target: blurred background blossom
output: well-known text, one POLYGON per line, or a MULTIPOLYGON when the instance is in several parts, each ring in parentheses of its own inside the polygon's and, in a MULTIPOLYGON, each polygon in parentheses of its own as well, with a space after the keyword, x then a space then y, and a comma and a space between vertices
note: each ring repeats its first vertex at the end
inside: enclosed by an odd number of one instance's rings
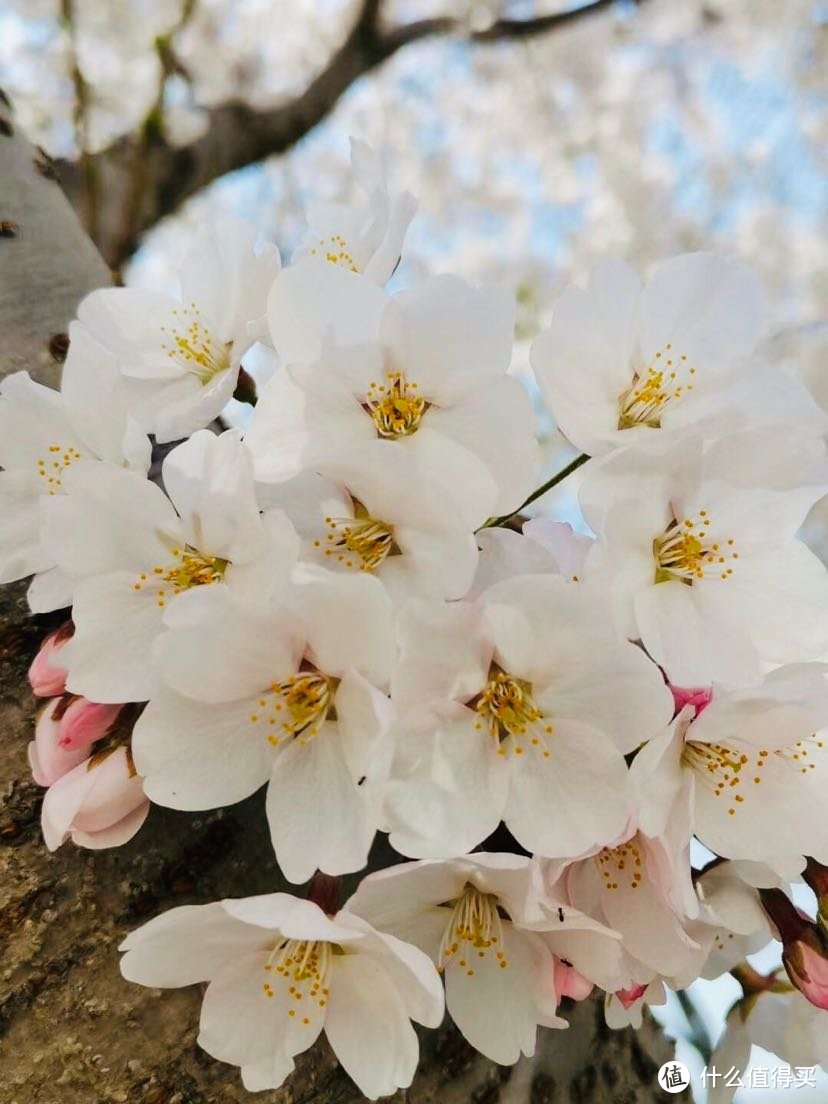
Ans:
MULTIPOLYGON (((828 406, 828 270, 824 235, 828 226, 828 2, 822 0, 580 0, 176 0, 1 0, 0 5, 0 76, 22 127, 56 159, 70 195, 94 238, 128 284, 169 287, 193 226, 224 212, 247 217, 289 257, 302 232, 304 209, 319 198, 348 198, 350 134, 383 149, 391 184, 415 193, 420 205, 395 286, 439 270, 511 283, 520 305, 515 372, 526 373, 529 341, 543 324, 555 293, 607 253, 624 257, 643 269, 677 251, 719 247, 736 252, 758 269, 768 289, 767 348, 792 371, 803 373, 820 401, 828 406), (197 163, 207 157, 186 187, 170 189, 152 175, 197 163)), ((730 976, 691 987, 692 1007, 672 1001, 661 1018, 681 1040, 679 1056, 699 1070, 706 1045, 716 1039, 739 986, 730 976)), ((542 505, 578 523, 570 481, 542 505)), ((545 427, 548 465, 553 470, 572 454, 549 424, 545 427)), ((736 1102, 807 1098, 808 1090, 738 1092, 736 1102)), ((809 524, 813 542, 827 552, 825 508, 809 524)), ((771 947, 759 964, 768 970, 779 957, 771 947)), ((777 1060, 757 1053, 754 1060, 771 1067, 777 1060)), ((237 403, 227 417, 243 417, 237 403)))

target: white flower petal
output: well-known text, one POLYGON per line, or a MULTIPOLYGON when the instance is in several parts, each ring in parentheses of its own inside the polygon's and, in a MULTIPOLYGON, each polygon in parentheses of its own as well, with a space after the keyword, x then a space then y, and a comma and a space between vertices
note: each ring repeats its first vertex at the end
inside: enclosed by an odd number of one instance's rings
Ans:
POLYGON ((509 772, 488 733, 475 728, 476 714, 459 706, 456 719, 425 714, 410 723, 398 736, 398 755, 392 778, 386 789, 386 816, 392 846, 403 854, 419 858, 447 858, 470 851, 495 830, 505 808, 509 782, 509 772))
POLYGON ((481 388, 507 372, 511 358, 516 305, 514 297, 507 287, 492 285, 476 289, 455 276, 442 275, 425 280, 416 287, 400 292, 391 299, 382 318, 382 338, 389 350, 395 368, 417 383, 421 395, 440 406, 450 406, 470 398, 481 388))
POLYGON ((155 694, 136 724, 133 732, 132 747, 136 767, 144 779, 144 790, 152 801, 171 808, 196 810, 215 808, 235 803, 251 794, 269 779, 274 749, 267 741, 267 728, 250 720, 257 710, 257 699, 216 704, 197 703, 166 688, 155 694))
POLYGON ((449 438, 481 458, 497 486, 497 496, 491 510, 498 515, 506 514, 521 506, 538 482, 540 455, 536 440, 536 419, 528 392, 518 380, 507 377, 477 388, 462 401, 445 409, 428 410, 428 428, 449 438))
POLYGON ((106 703, 137 702, 148 700, 157 688, 158 678, 150 659, 153 644, 162 627, 162 613, 153 594, 145 591, 138 593, 133 589, 134 576, 128 572, 116 572, 82 581, 75 589, 73 611, 76 632, 62 650, 61 657, 68 670, 66 688, 95 702, 106 703))
POLYGON ((588 726, 567 720, 555 724, 553 733, 546 737, 547 758, 526 739, 523 755, 511 750, 512 782, 504 819, 510 830, 524 847, 546 857, 575 857, 598 845, 611 842, 623 832, 631 812, 627 769, 623 757, 609 739, 588 726))
POLYGON ((299 737, 276 758, 267 796, 267 815, 277 861, 288 880, 297 883, 305 881, 318 869, 330 874, 342 874, 357 871, 365 865, 369 849, 378 825, 374 805, 352 776, 345 761, 336 724, 323 723, 317 735, 304 742, 299 737))
POLYGON ((308 258, 280 272, 274 280, 267 302, 267 313, 271 339, 284 364, 311 363, 318 355, 327 336, 342 346, 373 340, 378 333, 380 317, 387 298, 374 283, 327 262, 308 258))
POLYGON ((643 358, 647 364, 670 342, 677 353, 685 355, 703 371, 746 357, 751 352, 759 336, 763 306, 760 282, 752 270, 735 258, 709 252, 680 255, 662 263, 654 272, 643 292, 641 302, 641 345, 643 358))
POLYGON ((241 955, 271 946, 272 938, 267 933, 243 924, 227 915, 219 902, 206 905, 174 908, 160 915, 129 934, 118 948, 126 953, 121 960, 121 972, 127 980, 151 987, 178 987, 208 980, 226 963, 241 955))
POLYGON ((293 999, 285 982, 272 984, 273 997, 268 996, 263 985, 271 981, 271 973, 265 971, 268 955, 266 949, 231 959, 211 978, 202 1006, 198 1044, 214 1057, 237 1065, 258 1067, 274 1053, 281 1056, 277 1068, 285 1068, 287 1058, 304 1051, 313 1044, 323 1028, 326 1013, 314 1002, 303 1000, 301 1010, 293 999))
POLYGON ((310 655, 318 668, 329 675, 340 676, 350 669, 358 671, 377 687, 385 686, 389 679, 393 652, 392 607, 387 594, 379 581, 365 574, 340 575, 307 565, 295 574, 295 609, 304 626, 310 655))
POLYGON ((364 1095, 372 1100, 392 1094, 397 1089, 409 1086, 415 1073, 419 1055, 418 1041, 397 988, 381 965, 366 955, 335 956, 333 962, 328 1013, 325 1026, 327 1038, 340 1063, 364 1095))
POLYGON ((487 1057, 502 1065, 514 1064, 522 1053, 530 1057, 534 1054, 539 1016, 534 996, 540 973, 545 969, 552 977, 553 965, 551 954, 543 948, 536 936, 518 931, 509 922, 503 922, 503 960, 490 953, 480 958, 464 960, 466 965, 450 960, 445 973, 447 1011, 469 1043, 487 1057))

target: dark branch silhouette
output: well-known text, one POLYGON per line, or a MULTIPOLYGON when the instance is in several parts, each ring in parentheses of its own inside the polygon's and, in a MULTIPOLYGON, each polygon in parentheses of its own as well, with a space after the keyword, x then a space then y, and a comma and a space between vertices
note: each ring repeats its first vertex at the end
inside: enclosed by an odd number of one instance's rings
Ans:
POLYGON ((155 107, 138 133, 124 137, 105 150, 88 158, 83 173, 78 162, 57 162, 64 188, 77 209, 84 209, 84 179, 93 179, 98 204, 90 230, 105 259, 116 269, 135 251, 142 233, 212 181, 228 173, 289 149, 328 115, 344 93, 358 78, 372 71, 406 45, 432 37, 456 34, 479 44, 544 34, 617 6, 617 0, 594 0, 574 9, 525 20, 500 19, 477 31, 453 17, 428 18, 391 29, 381 26, 381 0, 364 0, 349 34, 323 70, 298 97, 263 111, 240 101, 230 101, 207 110, 207 129, 191 143, 176 147, 165 137, 161 112, 155 107))

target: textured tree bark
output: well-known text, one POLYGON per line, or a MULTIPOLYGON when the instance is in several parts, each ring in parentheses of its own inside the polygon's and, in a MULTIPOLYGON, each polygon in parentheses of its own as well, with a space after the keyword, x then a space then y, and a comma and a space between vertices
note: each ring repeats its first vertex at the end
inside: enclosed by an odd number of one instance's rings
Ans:
POLYGON ((24 368, 43 383, 57 384, 59 367, 67 349, 66 328, 80 298, 89 291, 111 281, 110 272, 81 227, 57 181, 55 170, 48 156, 31 145, 15 128, 8 100, 0 90, 0 371, 4 375, 24 368))
MULTIPOLYGON (((200 995, 197 987, 163 993, 127 984, 119 975, 117 946, 128 931, 169 907, 286 888, 272 860, 261 793, 230 809, 196 816, 156 808, 135 840, 116 851, 89 852, 66 845, 55 854, 46 852, 39 830, 41 791, 30 779, 26 756, 37 704, 28 689, 26 670, 44 633, 60 619, 29 616, 22 584, 0 588, 0 936, 0 1082, 4 1104, 234 1104, 249 1100, 235 1070, 212 1060, 195 1046, 200 995)), ((412 1088, 393 1097, 396 1104, 637 1104, 666 1099, 654 1076, 672 1049, 649 1020, 641 1032, 609 1032, 597 1002, 587 1001, 571 1010, 569 1031, 541 1031, 537 1057, 505 1069, 476 1055, 449 1025, 424 1036, 422 1063, 412 1088)), ((110 278, 56 184, 42 174, 37 153, 13 128, 5 103, 0 115, 0 219, 16 223, 15 236, 0 239, 0 362, 3 374, 25 366, 46 382, 56 383, 55 334, 63 334, 80 296, 110 278)), ((321 1043, 297 1061, 297 1071, 284 1088, 258 1096, 264 1104, 354 1104, 363 1099, 321 1043)), ((380 841, 373 859, 378 866, 388 861, 387 846, 380 841)))

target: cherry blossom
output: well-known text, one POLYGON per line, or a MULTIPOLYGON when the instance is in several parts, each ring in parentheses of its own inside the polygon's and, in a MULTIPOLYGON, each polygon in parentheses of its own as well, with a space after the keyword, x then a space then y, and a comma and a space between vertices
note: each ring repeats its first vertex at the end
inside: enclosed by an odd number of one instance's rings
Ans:
POLYGON ((188 591, 204 586, 218 586, 258 593, 264 591, 291 565, 298 543, 286 519, 263 519, 256 504, 250 463, 235 432, 217 436, 203 430, 175 449, 164 460, 163 475, 169 498, 155 485, 130 472, 79 462, 62 477, 70 494, 49 499, 44 506, 43 540, 66 575, 75 580, 73 615, 75 634, 62 648, 62 659, 68 670, 67 687, 99 703, 147 700, 159 683, 152 657, 152 644, 162 630, 165 612, 188 591))
POLYGON ((314 472, 305 473, 283 483, 260 488, 258 501, 283 508, 302 539, 301 558, 343 572, 366 572, 379 578, 394 600, 400 603, 413 595, 452 599, 466 595, 477 565, 478 555, 474 534, 455 519, 450 498, 437 483, 426 484, 401 497, 397 488, 407 482, 405 468, 388 455, 382 466, 355 465, 350 473, 340 470, 341 482, 326 479, 314 472))
MULTIPOLYGON (((678 979, 697 976, 707 954, 689 931, 689 922, 698 915, 699 903, 690 876, 688 818, 676 817, 663 836, 649 837, 638 831, 614 846, 606 846, 570 863, 550 862, 542 864, 549 885, 557 886, 565 901, 621 934, 623 952, 622 961, 617 970, 615 984, 603 986, 609 991, 626 993, 636 987, 646 987, 657 978, 678 979)), ((639 998, 640 993, 626 1004, 627 1008, 639 998)))
POLYGON ((412 600, 400 613, 398 624, 399 656, 391 688, 397 712, 397 749, 385 807, 394 847, 415 857, 444 857, 471 849, 493 831, 501 818, 523 846, 546 856, 570 857, 622 837, 633 810, 623 755, 660 731, 672 713, 672 698, 658 670, 639 649, 617 638, 605 621, 604 606, 590 593, 568 584, 559 576, 526 574, 493 586, 474 603, 437 604, 412 600))
POLYGON ((715 415, 725 404, 722 395, 758 341, 763 313, 760 284, 751 269, 736 259, 713 253, 696 253, 677 256, 659 265, 643 288, 633 269, 624 262, 605 260, 593 267, 587 290, 570 287, 555 301, 551 325, 536 341, 531 355, 538 381, 563 433, 580 449, 594 456, 633 442, 654 430, 672 431, 715 415))
POLYGON ((27 753, 34 781, 39 785, 48 787, 89 757, 89 749, 86 745, 67 744, 61 740, 61 721, 54 713, 63 703, 62 697, 56 697, 45 703, 37 718, 34 740, 29 743, 27 753))
MULTIPOLYGON (((774 663, 809 660, 828 651, 828 623, 822 613, 828 603, 828 573, 816 556, 796 536, 812 503, 822 495, 822 484, 808 482, 785 490, 761 485, 761 459, 758 484, 750 486, 727 479, 731 462, 743 463, 746 442, 754 449, 763 447, 762 436, 749 435, 746 441, 725 437, 703 453, 700 441, 692 438, 661 452, 627 449, 621 455, 618 478, 608 479, 602 474, 591 487, 588 476, 581 494, 598 537, 586 560, 585 575, 601 577, 610 588, 617 629, 625 636, 639 640, 675 683, 692 686, 717 681, 738 684, 758 681, 762 661, 774 663)), ((806 470, 811 466, 813 454, 808 443, 804 444, 806 470)), ((771 457, 778 457, 775 438, 766 442, 771 457)), ((797 466, 798 443, 786 447, 797 466)))
POLYGON ((179 273, 180 293, 179 298, 139 288, 111 288, 94 291, 78 306, 79 317, 99 340, 113 352, 129 385, 132 408, 144 428, 162 442, 173 441, 208 425, 221 411, 234 392, 242 359, 256 341, 265 336, 264 320, 267 295, 281 264, 277 248, 268 244, 256 253, 256 230, 251 224, 235 219, 225 219, 204 227, 194 238, 179 273))
POLYGON ((56 849, 69 837, 73 843, 87 848, 98 849, 118 846, 128 841, 138 832, 149 811, 149 802, 143 792, 142 781, 136 772, 127 748, 122 746, 86 758, 51 784, 44 797, 41 819, 44 840, 50 852, 56 849))
POLYGON ((46 697, 63 694, 65 688, 66 669, 59 664, 59 654, 62 647, 74 632, 74 625, 69 621, 46 637, 42 641, 38 652, 30 666, 28 676, 32 692, 38 697, 46 697))
POLYGON ((824 811, 825 772, 828 767, 823 729, 828 719, 828 676, 822 663, 777 667, 759 686, 731 691, 714 685, 710 703, 698 714, 692 705, 686 706, 666 732, 649 743, 637 756, 631 770, 641 789, 640 814, 648 832, 659 835, 674 816, 676 807, 689 807, 692 829, 700 840, 719 856, 765 864, 784 877, 794 876, 803 869, 805 853, 825 860, 828 848, 824 811))
POLYGON ((257 479, 279 482, 310 469, 332 478, 362 465, 382 469, 388 462, 405 464, 406 479, 416 494, 423 481, 437 483, 452 499, 452 509, 470 530, 490 516, 518 507, 532 488, 537 466, 534 417, 527 392, 517 380, 508 377, 515 308, 506 288, 475 288, 454 277, 437 277, 392 296, 381 309, 377 339, 351 343, 340 332, 337 345, 326 344, 315 362, 298 364, 271 379, 256 408, 246 442, 254 457, 257 479))
MULTIPOLYGON (((713 1052, 709 1065, 724 1071, 734 1069, 743 1073, 748 1068, 753 1045, 761 1047, 796 1069, 828 1064, 828 1017, 810 1003, 786 980, 771 975, 757 991, 751 991, 735 1004, 728 1015, 726 1027, 713 1052)), ((710 1087, 709 1104, 730 1104, 738 1084, 734 1079, 728 1087, 723 1078, 710 1087)))
POLYGON ((228 590, 214 588, 187 595, 167 617, 168 626, 155 653, 168 687, 155 694, 134 730, 134 754, 151 800, 174 808, 205 809, 236 802, 268 782, 267 814, 276 857, 283 872, 292 882, 304 882, 317 868, 334 875, 362 869, 380 820, 380 800, 390 761, 390 703, 385 693, 393 644, 390 600, 378 580, 366 575, 339 575, 306 565, 283 602, 260 608, 235 600, 228 590))
POLYGON ((388 280, 399 262, 405 234, 416 209, 416 202, 410 193, 390 194, 379 154, 364 142, 352 137, 350 141, 353 177, 365 197, 361 204, 350 206, 340 203, 317 203, 309 207, 307 214, 308 228, 300 247, 292 258, 294 264, 303 257, 314 258, 362 275, 381 286, 388 280))
POLYGON ((294 1067, 294 1057, 309 1048, 323 1030, 341 1065, 370 1100, 410 1085, 418 1062, 418 1041, 410 1020, 435 1028, 443 1016, 443 997, 438 975, 428 957, 415 947, 373 927, 346 909, 328 917, 318 905, 280 893, 176 908, 150 921, 123 940, 121 970, 126 979, 153 987, 177 987, 208 981, 202 1008, 198 1045, 216 1058, 240 1066, 243 1083, 250 1092, 279 1087, 294 1067))
MULTIPOLYGON (((380 928, 412 942, 426 952, 444 976, 447 1010, 467 1040, 480 1052, 503 1065, 513 1064, 522 1054, 534 1055, 537 1026, 565 1027, 567 1023, 556 1015, 558 997, 554 988, 555 964, 551 951, 539 933, 521 927, 522 916, 534 913, 533 895, 537 892, 536 871, 530 859, 515 855, 479 853, 452 861, 403 864, 366 877, 347 907, 380 928)), ((573 909, 572 927, 578 928, 580 919, 573 909)), ((567 919, 553 922, 560 927, 569 927, 567 919)))
POLYGON ((31 380, 26 372, 16 372, 0 382, 0 492, 4 521, 0 546, 0 583, 35 575, 28 592, 32 612, 44 612, 67 606, 71 600, 71 586, 56 566, 55 558, 42 542, 40 528, 40 499, 67 494, 66 476, 81 461, 100 461, 117 468, 130 469, 143 478, 150 462, 150 442, 131 416, 126 391, 119 377, 117 363, 80 323, 74 322, 69 326, 70 346, 64 367, 62 391, 57 392, 31 380))

